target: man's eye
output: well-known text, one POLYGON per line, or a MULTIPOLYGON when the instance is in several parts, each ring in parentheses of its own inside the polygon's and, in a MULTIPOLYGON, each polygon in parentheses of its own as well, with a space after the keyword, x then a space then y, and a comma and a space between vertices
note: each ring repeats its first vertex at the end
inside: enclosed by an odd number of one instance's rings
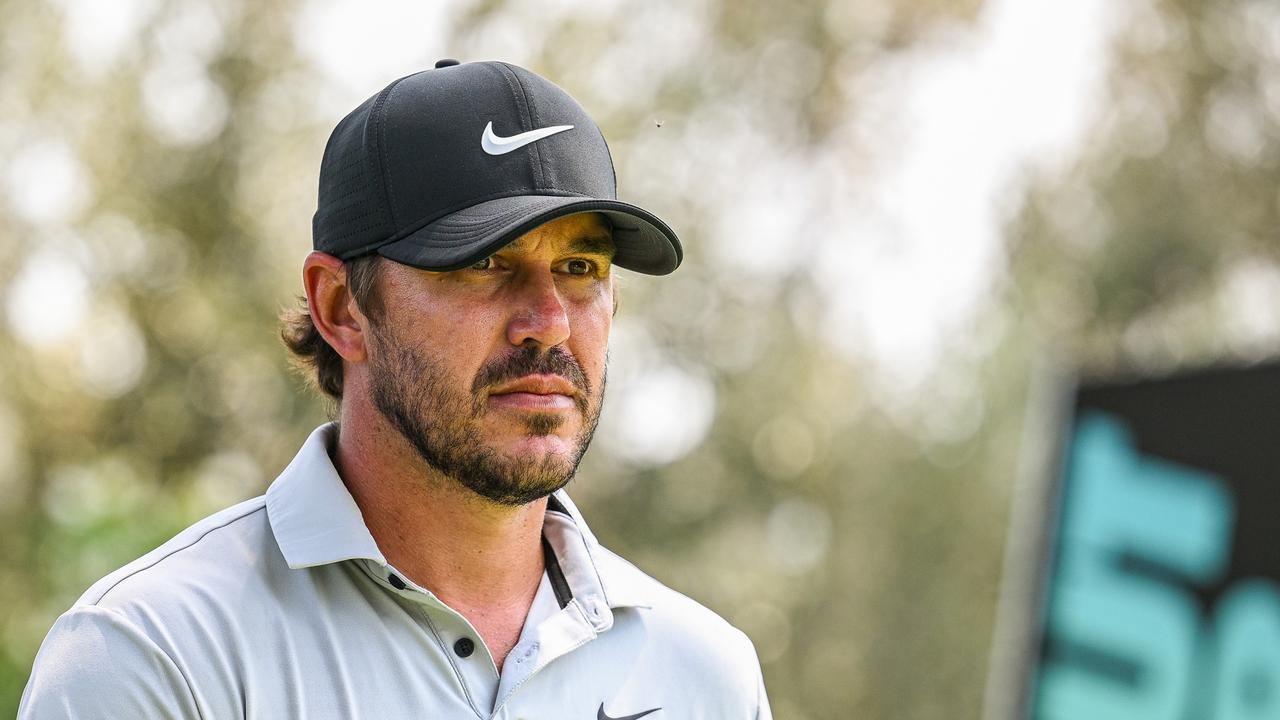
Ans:
POLYGON ((493 259, 491 255, 473 264, 469 269, 478 270, 485 270, 493 268, 493 259))
POLYGON ((578 259, 567 261, 566 268, 568 273, 574 275, 586 275, 591 273, 593 269, 592 263, 586 260, 578 259))

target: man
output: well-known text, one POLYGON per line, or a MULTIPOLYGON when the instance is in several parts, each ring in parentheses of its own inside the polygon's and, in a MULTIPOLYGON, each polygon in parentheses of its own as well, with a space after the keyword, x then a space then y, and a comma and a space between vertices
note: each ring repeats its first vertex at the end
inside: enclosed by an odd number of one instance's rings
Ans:
POLYGON ((614 266, 660 276, 678 267, 682 249, 672 230, 645 210, 616 200, 612 162, 598 127, 565 92, 538 76, 509 64, 440 62, 436 68, 395 81, 339 122, 323 155, 313 251, 303 264, 307 311, 286 317, 285 342, 337 404, 337 422, 318 428, 265 494, 207 518, 144 557, 99 581, 56 623, 40 651, 19 712, 23 718, 595 718, 770 718, 758 662, 748 638, 709 611, 658 583, 600 546, 561 487, 571 479, 595 429, 604 390, 607 341, 616 301, 614 266))

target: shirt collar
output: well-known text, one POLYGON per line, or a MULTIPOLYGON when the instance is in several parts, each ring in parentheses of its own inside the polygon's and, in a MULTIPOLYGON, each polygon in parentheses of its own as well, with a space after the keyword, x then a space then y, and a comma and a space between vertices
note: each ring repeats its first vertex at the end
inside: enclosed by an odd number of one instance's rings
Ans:
MULTIPOLYGON (((575 599, 585 606, 589 615, 596 597, 608 608, 629 607, 651 607, 651 596, 644 591, 650 579, 635 567, 601 546, 576 507, 564 490, 557 490, 550 499, 544 522, 543 533, 554 549, 563 573, 575 599)), ((596 625, 611 623, 611 616, 606 623, 604 618, 592 618, 596 625)))
POLYGON ((367 528, 360 510, 334 467, 329 452, 337 437, 337 425, 329 422, 313 431, 292 461, 266 491, 266 506, 273 533, 290 568, 299 569, 354 559, 369 559, 386 566, 385 559, 367 528))
MULTIPOLYGON (((364 522, 360 510, 335 468, 329 454, 339 432, 335 423, 328 423, 314 430, 290 463, 266 491, 266 506, 273 533, 290 568, 298 569, 357 559, 369 559, 383 566, 388 564, 364 522)), ((594 604, 599 617, 592 619, 597 626, 611 624, 612 618, 604 607, 649 606, 648 577, 601 546, 566 493, 560 489, 549 502, 543 534, 551 544, 574 598, 590 613, 594 604)))

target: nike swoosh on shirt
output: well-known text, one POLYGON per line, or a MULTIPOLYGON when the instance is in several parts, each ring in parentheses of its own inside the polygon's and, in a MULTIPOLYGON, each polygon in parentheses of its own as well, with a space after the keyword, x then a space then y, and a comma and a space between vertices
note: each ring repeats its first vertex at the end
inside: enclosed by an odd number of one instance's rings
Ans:
POLYGON ((597 720, 636 720, 644 716, 648 715, 661 709, 660 707, 652 709, 636 714, 618 717, 613 717, 607 714, 602 703, 597 714, 597 720))
POLYGON ((537 129, 506 137, 501 137, 494 134, 491 120, 486 126, 483 132, 481 142, 482 149, 488 154, 495 156, 508 153, 526 145, 547 137, 573 128, 573 125, 560 125, 537 129))

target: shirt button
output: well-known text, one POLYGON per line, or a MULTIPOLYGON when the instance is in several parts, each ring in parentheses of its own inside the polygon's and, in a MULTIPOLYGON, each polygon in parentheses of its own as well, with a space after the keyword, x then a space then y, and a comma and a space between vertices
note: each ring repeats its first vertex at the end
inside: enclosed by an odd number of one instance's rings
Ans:
POLYGON ((403 590, 407 587, 405 583, 397 574, 390 574, 388 577, 388 582, 395 588, 399 590, 403 590))
POLYGON ((462 658, 467 658, 475 651, 475 644, 470 638, 462 637, 455 642, 454 646, 454 650, 457 655, 462 658))

